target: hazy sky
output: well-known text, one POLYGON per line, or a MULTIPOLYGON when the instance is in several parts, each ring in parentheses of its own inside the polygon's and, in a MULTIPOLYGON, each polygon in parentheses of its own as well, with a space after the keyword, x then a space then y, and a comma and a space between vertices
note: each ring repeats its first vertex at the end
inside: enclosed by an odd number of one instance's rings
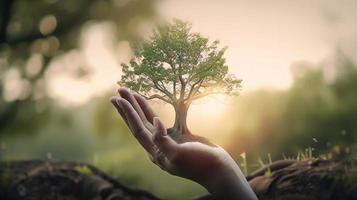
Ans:
POLYGON ((337 43, 344 43, 350 48, 352 40, 356 36, 357 12, 357 1, 340 0, 332 1, 300 0, 296 1, 290 0, 251 0, 247 1, 239 0, 168 0, 162 2, 160 9, 161 13, 166 19, 177 18, 192 22, 194 31, 200 32, 212 39, 219 39, 222 45, 229 47, 226 54, 227 61, 232 72, 244 80, 244 89, 248 90, 262 87, 287 88, 291 83, 290 64, 297 61, 306 61, 317 63, 330 56, 334 53, 337 43))
MULTIPOLYGON (((243 80, 243 93, 258 88, 269 88, 286 89, 291 85, 292 79, 290 71, 290 65, 295 62, 304 61, 315 63, 320 63, 332 57, 338 47, 344 52, 357 60, 357 0, 300 0, 296 1, 290 0, 251 0, 247 1, 239 0, 162 0, 158 7, 159 17, 165 20, 176 18, 191 21, 194 32, 199 32, 213 40, 217 39, 221 41, 222 46, 229 46, 225 56, 231 72, 243 80)), ((50 96, 69 103, 80 104, 85 103, 94 96, 101 96, 104 92, 117 87, 116 83, 121 77, 120 63, 128 59, 129 46, 127 42, 114 43, 115 29, 109 21, 101 23, 89 23, 82 30, 79 48, 54 59, 46 75, 46 80, 50 96), (84 65, 92 73, 84 79, 78 79, 73 72, 84 65)))

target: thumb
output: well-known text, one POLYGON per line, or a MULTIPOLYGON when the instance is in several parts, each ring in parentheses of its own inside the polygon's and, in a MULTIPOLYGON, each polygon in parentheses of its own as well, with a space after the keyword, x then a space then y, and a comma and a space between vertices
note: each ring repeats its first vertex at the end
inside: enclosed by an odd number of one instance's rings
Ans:
POLYGON ((153 136, 153 141, 155 144, 159 149, 162 152, 169 158, 173 156, 176 153, 178 145, 171 137, 167 135, 166 129, 164 125, 159 118, 155 117, 154 116, 153 122, 155 129, 153 136))

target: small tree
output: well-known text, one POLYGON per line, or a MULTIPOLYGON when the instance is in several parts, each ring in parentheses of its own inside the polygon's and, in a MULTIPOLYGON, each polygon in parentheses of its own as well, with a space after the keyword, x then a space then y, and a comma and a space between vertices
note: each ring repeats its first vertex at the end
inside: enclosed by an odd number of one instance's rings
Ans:
POLYGON ((123 73, 122 78, 118 83, 122 86, 127 87, 137 92, 148 99, 159 99, 172 105, 175 111, 175 122, 173 128, 183 134, 189 133, 186 120, 189 107, 193 101, 211 94, 220 93, 237 95, 241 85, 241 80, 237 79, 234 75, 228 73, 228 67, 223 56, 226 48, 218 49, 219 40, 209 43, 208 39, 197 33, 190 33, 191 27, 189 23, 178 20, 174 20, 172 24, 163 25, 158 27, 149 41, 145 41, 134 48, 134 54, 129 64, 122 64, 122 69, 123 73))

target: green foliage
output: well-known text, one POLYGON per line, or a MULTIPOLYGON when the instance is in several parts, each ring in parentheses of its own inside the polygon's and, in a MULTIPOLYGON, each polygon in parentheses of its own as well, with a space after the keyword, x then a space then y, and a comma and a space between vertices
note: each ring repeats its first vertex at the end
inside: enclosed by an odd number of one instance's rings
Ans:
POLYGON ((264 156, 270 152, 272 156, 272 160, 282 159, 283 157, 301 160, 316 158, 331 159, 343 159, 356 158, 357 142, 357 100, 357 65, 347 58, 342 55, 338 55, 334 67, 336 73, 334 77, 327 79, 325 75, 325 66, 315 66, 304 63, 299 63, 296 67, 301 70, 294 74, 294 82, 291 88, 285 91, 277 91, 271 90, 257 91, 241 96, 240 101, 235 107, 233 119, 239 119, 239 123, 235 126, 231 146, 231 152, 241 152, 243 148, 247 153, 248 165, 253 168, 257 168, 257 158, 264 156))
POLYGON ((202 36, 198 33, 191 33, 191 24, 178 20, 174 20, 173 23, 160 26, 155 30, 153 35, 150 40, 142 42, 134 47, 134 55, 129 64, 122 64, 123 75, 119 85, 127 87, 144 95, 148 98, 157 98, 174 105, 178 100, 182 101, 186 104, 190 104, 194 100, 213 93, 237 94, 241 86, 241 80, 236 79, 233 74, 228 74, 228 67, 223 56, 226 48, 221 49, 218 47, 219 43, 217 40, 210 43, 208 39, 202 36))
MULTIPOLYGON (((357 70, 356 66, 341 56, 341 60, 336 64, 337 74, 335 80, 329 81, 324 77, 322 68, 318 69, 310 69, 303 74, 303 76, 297 79, 293 87, 286 98, 285 111, 282 116, 285 125, 283 131, 286 132, 284 146, 293 143, 303 149, 303 145, 309 144, 314 146, 318 153, 322 153, 322 149, 327 148, 331 148, 335 144, 341 145, 347 147, 355 144, 356 140, 357 127, 353 121, 356 121, 357 112, 356 105, 357 92, 355 88, 357 87, 357 70), (315 143, 311 138, 316 138, 315 143)), ((285 133, 282 132, 279 134, 283 135, 285 133)))
POLYGON ((84 175, 84 176, 88 176, 92 175, 93 172, 91 170, 88 166, 84 165, 80 166, 76 166, 75 169, 76 170, 80 173, 84 175))

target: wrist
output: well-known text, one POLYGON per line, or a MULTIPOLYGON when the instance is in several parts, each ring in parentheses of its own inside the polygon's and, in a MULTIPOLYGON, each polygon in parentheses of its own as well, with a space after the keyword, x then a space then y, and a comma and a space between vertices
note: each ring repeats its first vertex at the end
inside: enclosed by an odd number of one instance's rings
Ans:
POLYGON ((233 160, 234 164, 224 168, 215 170, 210 177, 201 184, 208 190, 211 194, 219 199, 223 198, 229 200, 237 199, 252 200, 257 200, 256 196, 240 169, 233 160))

